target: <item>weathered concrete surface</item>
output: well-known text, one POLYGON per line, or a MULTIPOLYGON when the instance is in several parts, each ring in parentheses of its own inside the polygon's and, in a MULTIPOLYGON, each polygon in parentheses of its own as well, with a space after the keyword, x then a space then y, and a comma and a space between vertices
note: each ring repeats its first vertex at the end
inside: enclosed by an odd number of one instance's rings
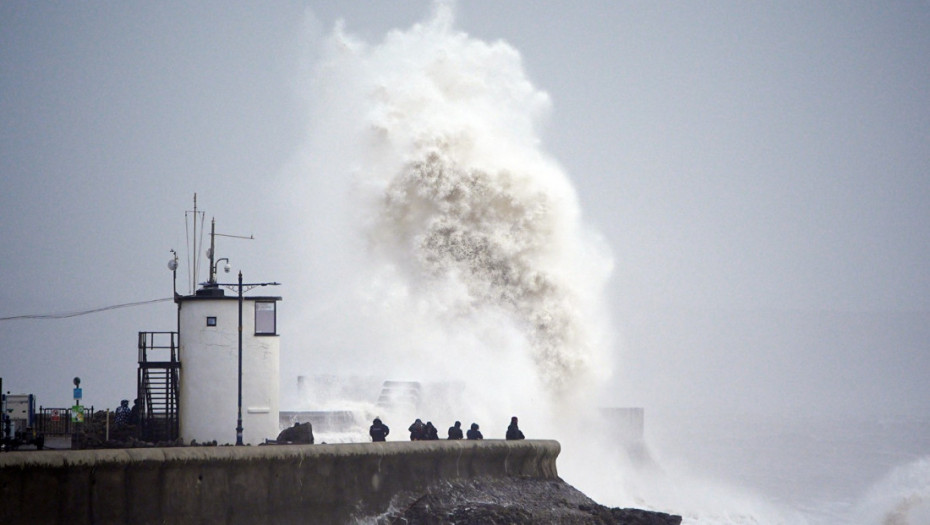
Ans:
POLYGON ((95 523, 169 524, 216 523, 346 523, 356 516, 384 513, 395 493, 422 490, 436 480, 515 476, 557 480, 556 459, 560 451, 559 442, 548 440, 503 441, 485 440, 245 447, 190 447, 108 450, 19 452, 0 454, 0 524, 68 523, 72 524, 95 523))
POLYGON ((682 517, 661 512, 633 509, 609 508, 597 503, 570 485, 560 480, 519 477, 441 480, 433 484, 424 492, 397 498, 399 503, 387 516, 381 517, 378 524, 430 525, 444 524, 465 525, 483 525, 492 524, 525 525, 553 524, 564 525, 681 525, 682 517))

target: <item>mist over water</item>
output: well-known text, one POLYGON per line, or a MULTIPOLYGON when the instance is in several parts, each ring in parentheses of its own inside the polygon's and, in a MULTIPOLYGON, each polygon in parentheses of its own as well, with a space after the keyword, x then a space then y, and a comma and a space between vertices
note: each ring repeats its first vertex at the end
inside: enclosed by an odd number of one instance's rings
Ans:
MULTIPOLYGON (((659 449, 651 449, 651 461, 634 461, 605 432, 594 408, 624 401, 601 399, 601 390, 610 380, 618 343, 609 326, 603 291, 612 269, 612 256, 598 234, 585 224, 569 177, 545 151, 539 136, 552 102, 525 75, 519 52, 505 42, 486 43, 455 29, 450 5, 439 4, 429 19, 406 30, 393 30, 378 44, 363 43, 339 25, 328 38, 309 80, 308 105, 313 130, 302 157, 295 163, 293 200, 305 214, 297 219, 305 233, 294 254, 308 261, 317 280, 306 286, 301 304, 312 305, 298 315, 305 332, 292 337, 315 343, 303 349, 310 364, 301 373, 333 374, 352 384, 369 384, 364 398, 374 400, 381 380, 417 381, 442 385, 444 395, 422 398, 420 411, 385 413, 351 395, 328 397, 325 401, 302 399, 303 408, 356 410, 368 417, 379 414, 392 429, 391 439, 402 439, 413 416, 434 421, 441 434, 455 420, 480 423, 486 438, 502 438, 510 416, 518 415, 527 438, 557 438, 563 446, 559 475, 604 505, 635 506, 682 514, 686 523, 808 523, 810 515, 727 480, 696 472, 659 449)), ((866 509, 854 509, 851 502, 827 517, 852 523, 867 512, 883 516, 902 503, 898 493, 887 506, 877 495, 866 509)), ((753 435, 733 447, 765 441, 766 436, 753 435)), ((922 478, 907 486, 922 493, 927 484, 922 478)), ((906 518, 891 522, 882 517, 869 523, 917 523, 906 518)), ((927 466, 916 462, 907 472, 927 472, 927 466)), ((367 439, 363 429, 347 439, 367 439)))
POLYGON ((541 150, 538 130, 549 108, 549 98, 526 79, 518 52, 505 43, 486 44, 452 28, 451 8, 440 4, 431 19, 406 31, 392 31, 377 47, 358 42, 338 27, 315 75, 314 105, 328 132, 312 140, 310 178, 325 177, 344 210, 346 243, 336 249, 348 248, 354 291, 339 299, 360 316, 376 341, 364 342, 370 352, 379 356, 376 371, 388 378, 462 382, 473 412, 506 426, 510 413, 545 407, 557 418, 560 407, 594 406, 593 394, 608 376, 610 338, 602 305, 602 289, 613 262, 597 236, 583 225, 573 187, 558 165, 541 150))

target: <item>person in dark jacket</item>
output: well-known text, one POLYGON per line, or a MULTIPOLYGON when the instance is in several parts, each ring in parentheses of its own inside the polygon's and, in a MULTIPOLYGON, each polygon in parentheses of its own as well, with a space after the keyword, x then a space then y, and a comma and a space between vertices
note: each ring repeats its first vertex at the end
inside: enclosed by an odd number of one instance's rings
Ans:
POLYGON ((476 423, 472 423, 470 429, 467 431, 466 436, 468 440, 482 440, 483 436, 479 429, 479 425, 476 423))
POLYGON ((410 432, 410 440, 412 441, 421 440, 425 439, 425 426, 422 422, 418 417, 410 426, 408 429, 410 432))
POLYGON ((454 425, 448 429, 448 440, 459 440, 463 439, 463 432, 461 428, 461 424, 460 421, 455 421, 454 425))
POLYGON ((373 442, 384 442, 389 434, 390 430, 388 426, 383 424, 380 418, 374 418, 372 426, 371 424, 369 433, 373 442))
POLYGON ((438 431, 430 420, 426 424, 424 432, 424 440, 437 440, 439 439, 438 435, 438 431))
POLYGON ((141 421, 141 409, 140 405, 141 399, 137 398, 133 401, 133 405, 130 410, 130 424, 136 426, 140 425, 141 421))
POLYGON ((518 427, 518 418, 515 416, 513 416, 509 425, 506 432, 506 440, 520 440, 525 439, 524 435, 518 427))
POLYGON ((130 424, 131 414, 131 410, 129 406, 129 401, 124 399, 121 402, 120 406, 116 409, 115 414, 115 423, 118 428, 122 428, 130 424))

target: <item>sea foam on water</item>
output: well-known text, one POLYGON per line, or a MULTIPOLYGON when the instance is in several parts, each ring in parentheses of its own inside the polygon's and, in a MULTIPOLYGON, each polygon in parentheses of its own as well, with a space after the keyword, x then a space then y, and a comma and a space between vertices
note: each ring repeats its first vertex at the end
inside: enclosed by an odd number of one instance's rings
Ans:
MULTIPOLYGON (((441 432, 455 420, 480 422, 486 437, 501 439, 510 416, 518 414, 528 438, 558 438, 563 446, 559 467, 561 476, 603 504, 650 508, 684 515, 685 523, 807 523, 799 512, 782 509, 752 492, 690 474, 653 450, 651 461, 634 461, 609 440, 591 438, 602 433, 595 410, 599 389, 609 381, 615 342, 603 297, 613 258, 598 234, 585 224, 570 178, 544 150, 539 133, 553 102, 526 77, 519 52, 504 42, 485 43, 455 28, 450 4, 437 4, 431 18, 406 30, 393 30, 375 46, 362 42, 337 24, 311 74, 308 103, 312 129, 304 155, 294 166, 297 179, 292 197, 309 213, 300 220, 307 234, 294 254, 312 262, 315 279, 304 288, 313 309, 303 313, 307 333, 297 338, 321 342, 325 348, 314 348, 317 369, 326 366, 325 372, 444 384, 452 395, 421 399, 418 415, 435 421, 441 432)), ((895 498, 865 523, 918 523, 926 508, 926 483, 912 495, 895 498)), ((391 439, 403 439, 408 415, 378 413, 392 428, 391 439)), ((883 505, 877 495, 861 516, 883 505)), ((368 415, 384 408, 371 405, 361 411, 368 415)))
POLYGON ((453 29, 450 6, 438 5, 431 20, 405 31, 391 31, 380 45, 368 46, 336 28, 314 79, 316 116, 334 124, 313 141, 311 157, 328 159, 309 176, 342 180, 344 204, 350 211, 345 235, 361 237, 365 257, 355 261, 353 309, 377 335, 378 372, 391 377, 464 383, 470 411, 488 421, 508 422, 511 413, 540 413, 548 423, 564 416, 581 402, 593 407, 592 393, 608 378, 610 336, 602 306, 602 289, 613 263, 598 236, 582 223, 575 190, 560 166, 540 149, 539 128, 550 107, 549 97, 528 82, 518 52, 503 42, 488 44, 453 29))

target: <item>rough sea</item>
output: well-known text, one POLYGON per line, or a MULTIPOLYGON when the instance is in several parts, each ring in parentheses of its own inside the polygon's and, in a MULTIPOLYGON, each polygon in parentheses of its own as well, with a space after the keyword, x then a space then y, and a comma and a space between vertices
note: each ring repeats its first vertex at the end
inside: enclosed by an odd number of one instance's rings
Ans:
POLYGON ((553 101, 527 77, 519 51, 503 41, 485 42, 456 29, 452 10, 440 3, 431 18, 408 29, 390 31, 381 42, 369 43, 336 25, 314 69, 307 98, 317 130, 308 136, 305 154, 293 164, 295 208, 308 209, 306 242, 298 245, 295 258, 320 261, 321 280, 338 284, 313 299, 327 308, 305 314, 307 330, 341 334, 337 355, 342 368, 356 374, 461 385, 458 397, 470 403, 454 410, 435 401, 423 413, 491 425, 519 414, 531 436, 559 439, 563 447, 558 464, 561 477, 603 505, 647 508, 681 515, 692 524, 930 524, 930 418, 926 416, 804 416, 672 414, 646 405, 646 446, 652 461, 641 463, 610 455, 610 443, 593 443, 589 426, 597 421, 595 392, 609 381, 613 341, 604 289, 614 266, 614 248, 585 222, 571 178, 542 146, 541 134, 553 101))
POLYGON ((743 523, 918 525, 930 524, 930 417, 890 415, 779 415, 677 415, 666 417, 654 413, 651 428, 647 417, 647 442, 653 458, 664 473, 667 511, 682 514, 685 523, 743 523))

